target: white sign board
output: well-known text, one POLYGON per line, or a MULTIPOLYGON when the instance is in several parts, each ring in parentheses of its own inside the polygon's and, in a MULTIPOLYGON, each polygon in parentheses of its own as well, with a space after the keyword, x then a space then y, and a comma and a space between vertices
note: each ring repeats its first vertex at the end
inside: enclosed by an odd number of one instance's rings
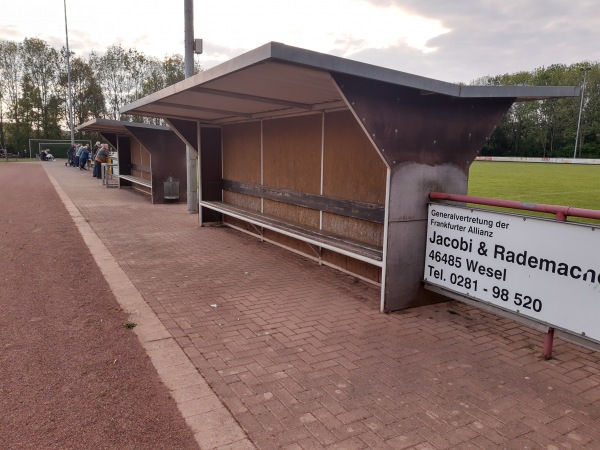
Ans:
POLYGON ((600 342, 600 229, 589 226, 447 205, 429 204, 428 225, 424 280, 429 283, 514 312, 532 319, 600 342))

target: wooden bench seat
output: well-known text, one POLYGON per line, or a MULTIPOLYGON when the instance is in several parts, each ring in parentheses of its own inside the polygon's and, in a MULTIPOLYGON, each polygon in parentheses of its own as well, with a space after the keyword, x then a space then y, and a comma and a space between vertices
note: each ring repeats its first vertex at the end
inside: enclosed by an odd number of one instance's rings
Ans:
POLYGON ((141 178, 136 177, 129 175, 118 175, 119 178, 122 179, 132 182, 132 183, 140 185, 151 189, 152 188, 152 184, 150 180, 145 180, 141 178))
POLYGON ((266 228, 302 241, 315 246, 325 248, 377 266, 382 268, 383 250, 378 247, 328 234, 322 231, 306 228, 299 225, 290 223, 276 217, 268 215, 255 211, 221 202, 213 201, 201 201, 200 205, 223 214, 248 222, 256 226, 266 228))

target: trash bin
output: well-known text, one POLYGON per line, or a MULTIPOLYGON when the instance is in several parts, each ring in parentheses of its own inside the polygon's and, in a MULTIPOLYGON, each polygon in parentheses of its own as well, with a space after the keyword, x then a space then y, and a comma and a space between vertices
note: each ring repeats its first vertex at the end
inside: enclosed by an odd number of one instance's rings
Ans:
POLYGON ((169 176, 168 179, 164 183, 164 200, 175 200, 179 199, 179 182, 174 180, 172 176, 169 176))

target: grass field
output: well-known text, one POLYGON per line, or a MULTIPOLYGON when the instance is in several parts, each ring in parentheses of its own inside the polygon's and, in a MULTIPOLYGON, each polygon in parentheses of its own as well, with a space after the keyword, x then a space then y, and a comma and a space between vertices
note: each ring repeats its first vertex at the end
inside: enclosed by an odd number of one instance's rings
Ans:
MULTIPOLYGON (((568 206, 600 210, 600 165, 589 165, 533 163, 495 162, 485 162, 475 161, 471 167, 469 181, 469 195, 556 205, 568 206)), ((573 218, 571 220, 582 221, 586 220, 573 218)))

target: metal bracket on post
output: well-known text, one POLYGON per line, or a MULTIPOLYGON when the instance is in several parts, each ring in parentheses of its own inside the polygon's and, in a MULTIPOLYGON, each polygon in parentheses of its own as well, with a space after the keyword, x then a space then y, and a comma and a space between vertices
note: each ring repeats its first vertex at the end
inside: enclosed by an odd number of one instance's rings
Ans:
POLYGON ((203 52, 203 40, 201 39, 194 39, 194 53, 198 54, 202 54, 203 52))
POLYGON ((554 328, 550 327, 549 327, 545 335, 544 334, 543 347, 543 351, 542 355, 545 360, 553 359, 552 358, 553 341, 554 335, 554 328))

